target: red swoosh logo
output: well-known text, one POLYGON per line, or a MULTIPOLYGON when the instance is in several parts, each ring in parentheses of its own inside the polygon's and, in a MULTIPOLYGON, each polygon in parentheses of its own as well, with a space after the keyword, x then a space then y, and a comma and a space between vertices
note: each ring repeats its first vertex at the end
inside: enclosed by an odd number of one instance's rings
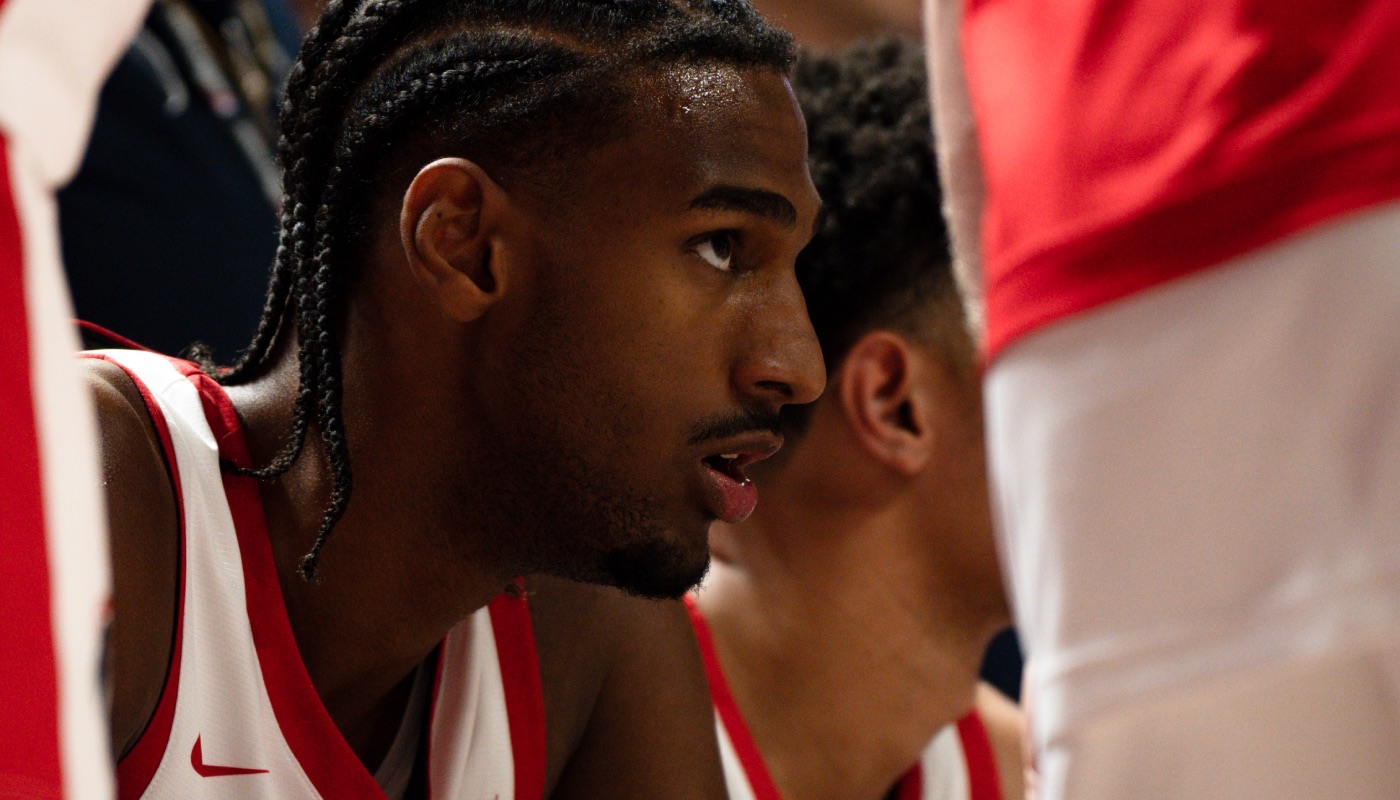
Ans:
POLYGON ((191 762, 196 773, 203 777, 213 777, 239 775, 263 774, 269 771, 265 769, 255 769, 214 765, 208 765, 203 762, 201 737, 197 737, 196 741, 191 752, 191 762))

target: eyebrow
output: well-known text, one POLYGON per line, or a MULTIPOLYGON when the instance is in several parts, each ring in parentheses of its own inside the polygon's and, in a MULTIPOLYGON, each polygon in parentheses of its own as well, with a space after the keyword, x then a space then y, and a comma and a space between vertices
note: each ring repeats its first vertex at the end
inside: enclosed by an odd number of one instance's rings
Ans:
POLYGON ((792 203, 782 195, 772 191, 726 185, 721 185, 706 190, 691 201, 688 207, 692 210, 738 211, 769 219, 787 228, 795 227, 798 214, 792 203))

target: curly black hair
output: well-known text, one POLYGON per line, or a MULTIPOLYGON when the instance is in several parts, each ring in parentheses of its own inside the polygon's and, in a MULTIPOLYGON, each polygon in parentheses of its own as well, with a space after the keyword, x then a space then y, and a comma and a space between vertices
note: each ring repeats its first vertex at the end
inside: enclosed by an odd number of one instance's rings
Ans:
POLYGON ((917 333, 931 310, 949 308, 961 327, 949 248, 949 237, 940 210, 941 198, 934 156, 923 47, 916 42, 894 37, 858 43, 831 55, 803 53, 790 80, 808 123, 810 172, 827 211, 823 227, 797 260, 797 272, 829 371, 833 371, 860 336, 872 328, 889 327, 917 333))
POLYGON ((637 74, 690 64, 716 64, 788 72, 796 55, 790 36, 766 24, 745 0, 332 0, 304 43, 285 92, 279 148, 283 194, 279 248, 261 321, 250 346, 231 367, 212 365, 205 350, 194 353, 207 372, 226 385, 245 383, 267 372, 283 337, 297 336, 300 379, 287 444, 268 466, 228 469, 270 481, 299 459, 310 430, 319 429, 334 484, 316 542, 300 564, 305 579, 315 578, 320 551, 351 499, 352 475, 342 409, 340 338, 345 298, 362 260, 368 219, 415 167, 439 156, 467 156, 489 170, 531 178, 620 132, 637 74))

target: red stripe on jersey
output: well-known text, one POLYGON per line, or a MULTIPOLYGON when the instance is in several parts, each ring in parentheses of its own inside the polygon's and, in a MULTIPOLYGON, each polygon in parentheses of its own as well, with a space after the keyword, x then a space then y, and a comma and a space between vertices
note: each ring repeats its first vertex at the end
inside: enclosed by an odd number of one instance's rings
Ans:
POLYGON ((135 341, 95 323, 80 319, 75 321, 79 329, 95 335, 101 338, 108 340, 120 348, 146 352, 154 352, 149 348, 136 342, 135 341))
POLYGON ((897 788, 896 800, 923 800, 923 781, 922 768, 921 764, 916 764, 901 780, 897 788))
POLYGON ((988 194, 983 219, 988 357, 1040 326, 1223 262, 1319 223, 1400 197, 1400 110, 1391 88, 1400 72, 1400 5, 1392 0, 1299 3, 1274 0, 1072 0, 1054 3, 1025 0, 968 0, 961 38, 988 194))
POLYGON ((59 735, 57 675, 41 464, 34 406, 26 293, 24 237, 11 181, 7 140, 0 134, 0 355, 0 442, 4 442, 0 465, 0 547, 5 556, 0 575, 0 637, 6 652, 0 664, 0 749, 0 782, 24 795, 61 797, 63 785, 59 735))
MULTIPOLYGON (((522 590, 518 597, 503 593, 488 605, 495 639, 506 704, 515 769, 515 800, 543 800, 546 772, 546 745, 545 716, 541 676, 528 603, 522 590)), ((523 582, 517 581, 517 587, 523 589, 523 582)))
POLYGON ((968 770, 970 793, 970 800, 1002 800, 1002 795, 994 752, 984 725, 976 711, 971 711, 957 722, 957 728, 968 770))
POLYGON ((85 353, 83 357, 105 361, 121 368, 138 390, 157 433, 176 498, 180 543, 180 561, 178 565, 178 593, 172 654, 157 708, 135 744, 117 765, 118 800, 137 800, 146 791, 165 753, 172 729, 177 697, 183 646, 183 629, 186 579, 185 574, 186 552, 185 515, 182 486, 172 438, 165 416, 146 384, 124 365, 108 357, 85 353))
MULTIPOLYGON (((274 562, 257 480, 224 472, 223 483, 233 517, 243 568, 249 622, 269 698, 284 739, 320 796, 340 800, 382 800, 385 796, 331 719, 305 669, 286 612, 274 562)), ((253 466, 237 413, 224 390, 190 362, 174 361, 178 369, 196 385, 222 458, 242 467, 253 466)))
POLYGON ((755 795, 755 800, 782 800, 761 753, 755 743, 725 678, 709 627, 692 596, 686 595, 685 600, 700 649, 715 708, 728 735, 755 795))

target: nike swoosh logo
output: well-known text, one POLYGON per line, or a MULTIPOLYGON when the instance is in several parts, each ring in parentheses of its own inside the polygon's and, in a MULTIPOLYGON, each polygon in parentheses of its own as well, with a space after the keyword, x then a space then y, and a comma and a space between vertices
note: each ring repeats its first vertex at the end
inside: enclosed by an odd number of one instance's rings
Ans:
POLYGON ((269 771, 265 769, 255 769, 204 764, 202 753, 202 737, 198 736, 191 752, 191 763, 196 773, 203 777, 214 777, 240 775, 265 774, 269 771))

